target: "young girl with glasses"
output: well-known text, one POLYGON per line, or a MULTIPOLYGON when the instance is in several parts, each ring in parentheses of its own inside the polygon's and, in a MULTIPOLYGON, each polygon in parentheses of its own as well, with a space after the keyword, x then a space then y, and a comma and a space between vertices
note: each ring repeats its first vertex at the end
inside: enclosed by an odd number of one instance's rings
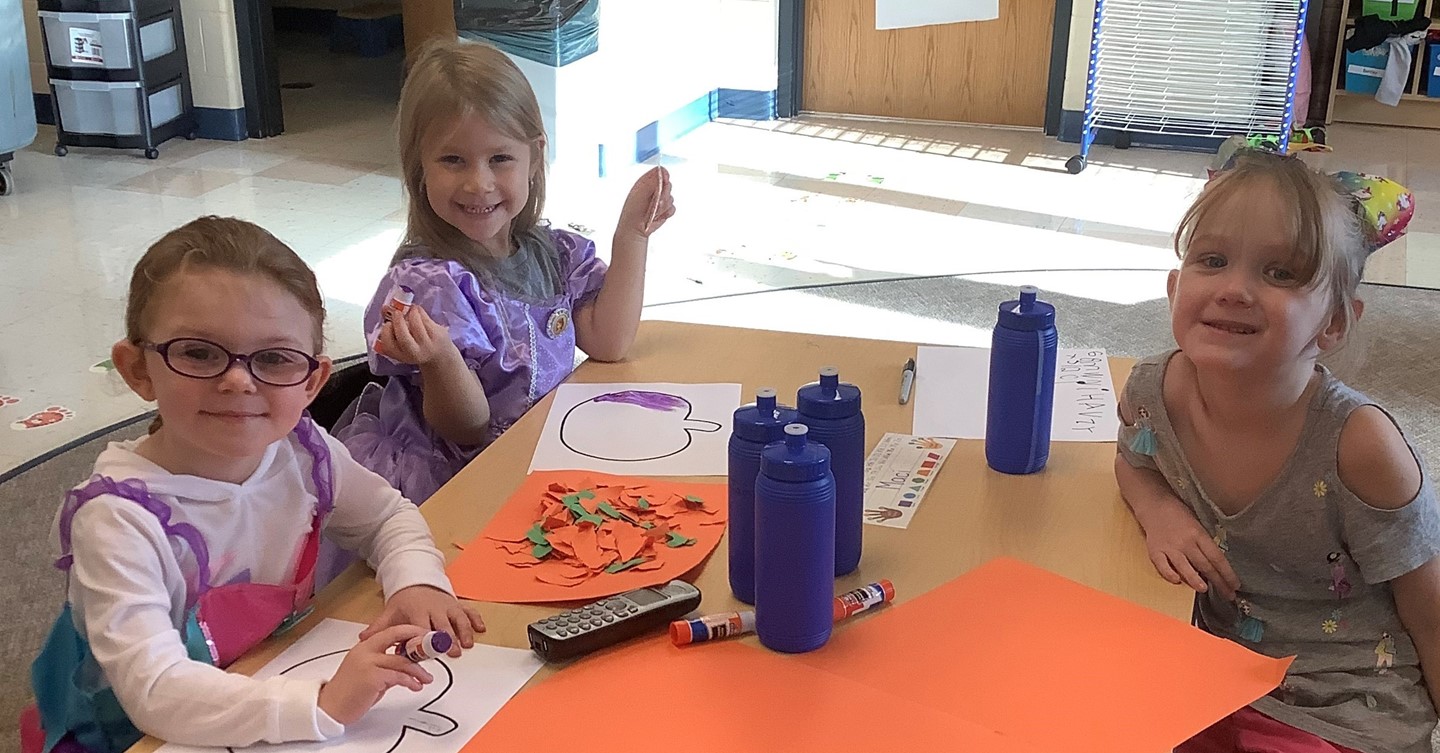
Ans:
POLYGON ((259 742, 318 741, 337 737, 395 685, 417 690, 434 679, 424 667, 388 649, 434 628, 457 636, 455 655, 484 627, 477 614, 456 601, 426 523, 413 505, 385 481, 356 463, 341 444, 302 413, 330 374, 330 361, 321 354, 324 307, 313 273, 293 251, 260 227, 235 219, 204 217, 171 232, 151 247, 133 271, 126 317, 127 334, 111 352, 118 371, 141 398, 158 403, 158 418, 146 438, 112 444, 99 456, 91 479, 68 494, 57 516, 58 567, 67 573, 67 602, 32 670, 38 708, 21 720, 25 751, 124 751, 146 732, 171 742, 237 747, 259 742), (223 668, 262 640, 304 618, 314 592, 316 559, 321 535, 364 556, 374 567, 387 604, 328 682, 279 676, 261 680, 225 672, 223 668))

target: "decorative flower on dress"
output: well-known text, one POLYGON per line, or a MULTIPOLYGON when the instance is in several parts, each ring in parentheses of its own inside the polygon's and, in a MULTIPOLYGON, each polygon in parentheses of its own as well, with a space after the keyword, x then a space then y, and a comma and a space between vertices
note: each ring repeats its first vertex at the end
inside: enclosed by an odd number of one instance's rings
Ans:
POLYGON ((1328 492, 1328 484, 1323 480, 1319 480, 1314 483, 1313 489, 1314 495, 1318 498, 1322 498, 1326 496, 1328 492))

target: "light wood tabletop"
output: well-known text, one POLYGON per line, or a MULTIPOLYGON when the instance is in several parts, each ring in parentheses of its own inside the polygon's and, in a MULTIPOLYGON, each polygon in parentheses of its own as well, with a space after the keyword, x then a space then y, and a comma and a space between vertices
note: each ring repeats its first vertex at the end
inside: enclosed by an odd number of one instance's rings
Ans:
MULTIPOLYGON (((894 583, 900 604, 999 556, 1013 557, 1184 621, 1190 618, 1193 592, 1160 579, 1148 560, 1141 532, 1121 499, 1113 475, 1114 443, 1054 442, 1046 469, 1026 477, 995 473, 985 465, 983 441, 959 440, 906 530, 865 525, 863 557, 858 571, 836 581, 836 593, 886 577, 894 583)), ((760 387, 776 387, 782 403, 793 405, 796 388, 815 379, 821 366, 837 366, 842 380, 861 387, 869 451, 886 432, 910 434, 915 403, 898 404, 901 367, 916 354, 916 344, 764 331, 645 320, 628 360, 618 363, 585 362, 569 377, 571 382, 739 382, 747 402, 760 387)), ((421 507, 448 562, 473 539, 523 481, 553 398, 545 398, 421 507)), ((325 616, 367 623, 382 610, 381 594, 370 570, 361 564, 348 570, 319 596, 315 612, 291 633, 270 640, 235 665, 236 671, 253 672, 325 616)), ((527 648, 526 626, 567 606, 479 603, 487 628, 483 643, 527 648)), ((686 577, 703 591, 703 614, 743 608, 728 589, 726 540, 722 540, 712 557, 686 577)), ((1123 386, 1133 362, 1128 359, 1110 359, 1116 388, 1123 386)), ((556 670, 546 667, 531 682, 539 682, 556 670)), ((148 738, 133 750, 148 751, 154 742, 148 738)), ((694 479, 713 483, 724 478, 694 479)))

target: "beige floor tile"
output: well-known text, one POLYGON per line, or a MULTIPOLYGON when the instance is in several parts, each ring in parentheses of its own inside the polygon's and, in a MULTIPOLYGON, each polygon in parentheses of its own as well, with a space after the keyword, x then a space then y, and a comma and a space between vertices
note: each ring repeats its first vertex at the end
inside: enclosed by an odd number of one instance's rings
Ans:
POLYGON ((337 186, 346 184, 364 176, 371 174, 384 167, 379 163, 368 163, 345 160, 338 161, 319 158, 298 158, 284 162, 256 173, 260 177, 337 186))
POLYGON ((114 187, 123 190, 188 198, 195 198, 221 187, 235 182, 240 177, 230 172, 167 167, 156 169, 119 183, 114 187))

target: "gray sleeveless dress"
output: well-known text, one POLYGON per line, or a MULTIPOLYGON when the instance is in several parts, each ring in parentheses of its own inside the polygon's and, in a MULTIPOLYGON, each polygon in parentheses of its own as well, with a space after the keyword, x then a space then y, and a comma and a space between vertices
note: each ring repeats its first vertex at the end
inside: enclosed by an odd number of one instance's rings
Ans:
POLYGON ((1437 721, 1412 642, 1398 616, 1389 581, 1418 568, 1440 552, 1440 513, 1428 472, 1415 499, 1396 511, 1379 510, 1364 503, 1342 484, 1337 469, 1339 436, 1352 410, 1374 403, 1317 365, 1323 382, 1314 393, 1297 448, 1273 483, 1250 506, 1235 515, 1224 515, 1208 498, 1182 452, 1163 400, 1163 376, 1174 351, 1136 364, 1121 399, 1134 423, 1120 426, 1118 449, 1131 466, 1159 471, 1223 550, 1242 584, 1236 601, 1226 601, 1215 591, 1197 596, 1197 619, 1205 630, 1271 657, 1297 656, 1280 688, 1251 705, 1262 714, 1335 743, 1369 753, 1431 753, 1430 738, 1437 721))

